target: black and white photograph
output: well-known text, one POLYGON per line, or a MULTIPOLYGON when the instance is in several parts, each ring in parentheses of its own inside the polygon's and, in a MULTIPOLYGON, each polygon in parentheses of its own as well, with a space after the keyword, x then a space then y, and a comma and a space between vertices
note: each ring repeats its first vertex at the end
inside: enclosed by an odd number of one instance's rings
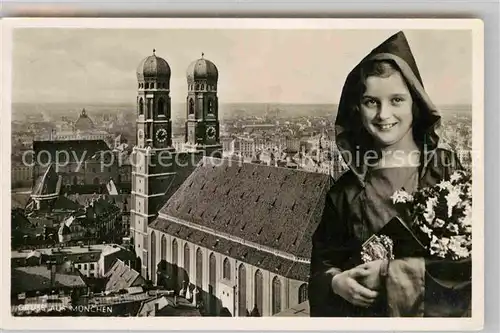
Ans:
MULTIPOLYGON (((81 21, 12 24, 3 54, 9 68, 3 75, 10 132, 3 125, 2 153, 10 152, 10 178, 5 172, 3 200, 10 209, 10 224, 3 223, 3 243, 11 252, 3 252, 4 303, 15 322, 50 319, 52 324, 67 318, 106 321, 129 317, 208 317, 189 319, 203 327, 217 323, 213 317, 260 317, 271 320, 338 319, 432 317, 456 323, 482 319, 483 238, 482 23, 476 20, 351 20, 221 19, 163 20, 133 19, 127 27, 123 20, 81 21)), ((147 323, 147 318, 138 318, 123 328, 147 323)))

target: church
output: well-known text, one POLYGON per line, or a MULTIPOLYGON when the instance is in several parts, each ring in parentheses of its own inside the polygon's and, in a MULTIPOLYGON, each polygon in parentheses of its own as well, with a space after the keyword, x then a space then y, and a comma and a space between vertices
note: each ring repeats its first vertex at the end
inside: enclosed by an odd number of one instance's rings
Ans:
POLYGON ((307 300, 307 283, 312 246, 311 237, 322 217, 326 194, 334 181, 329 175, 258 164, 244 163, 240 160, 223 159, 219 133, 217 86, 219 74, 217 67, 203 55, 187 68, 185 143, 181 152, 172 147, 170 87, 170 68, 167 62, 154 53, 139 64, 137 71, 137 143, 133 153, 137 161, 132 168, 131 235, 142 275, 154 283, 181 293, 190 293, 206 314, 217 316, 272 316, 307 300))

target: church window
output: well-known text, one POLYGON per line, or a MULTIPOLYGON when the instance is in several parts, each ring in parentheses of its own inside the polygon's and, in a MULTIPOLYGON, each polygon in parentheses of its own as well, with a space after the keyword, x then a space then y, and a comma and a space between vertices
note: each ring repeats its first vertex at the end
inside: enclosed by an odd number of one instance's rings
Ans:
POLYGON ((161 261, 166 260, 167 244, 166 237, 164 234, 161 239, 161 253, 160 251, 161 261))
POLYGON ((231 270, 230 263, 228 258, 225 258, 224 262, 223 263, 223 278, 226 279, 230 280, 231 278, 231 270))
POLYGON ((245 316, 246 314, 247 309, 246 298, 246 270, 244 264, 240 264, 238 271, 238 308, 239 316, 245 316))
POLYGON ((144 99, 140 98, 139 103, 139 115, 143 115, 144 113, 144 105, 143 100, 144 99))
POLYGON ((299 301, 299 304, 308 300, 308 287, 306 283, 303 283, 299 288, 299 293, 298 297, 299 301))
POLYGON ((184 261, 185 277, 185 281, 188 282, 189 282, 190 270, 190 249, 188 244, 186 243, 184 247, 184 261))
POLYGON ((151 245, 150 249, 151 257, 151 274, 150 278, 152 281, 156 281, 156 239, 155 234, 153 231, 151 234, 151 245))
POLYGON ((196 254, 196 284, 198 287, 198 288, 202 289, 203 285, 203 254, 201 248, 198 248, 196 254))
POLYGON ((276 276, 275 276, 272 282, 272 315, 276 314, 281 311, 281 284, 280 279, 276 276))
POLYGON ((161 97, 158 102, 158 114, 161 115, 165 115, 165 104, 163 99, 161 97))
MULTIPOLYGON (((215 295, 216 293, 216 258, 214 254, 215 253, 211 253, 209 257, 209 284, 208 291, 209 295, 215 295)), ((213 316, 216 312, 216 301, 214 297, 209 297, 210 303, 210 312, 213 316)))
POLYGON ((178 246, 177 241, 175 238, 172 242, 172 263, 175 267, 177 265, 178 261, 178 246))
POLYGON ((204 84, 201 84, 201 90, 204 90, 204 84))
POLYGON ((191 98, 189 101, 189 112, 190 116, 192 114, 194 114, 194 102, 191 98))
POLYGON ((155 83, 154 82, 152 83, 151 84, 150 88, 153 89, 155 88, 155 83))
POLYGON ((262 315, 263 307, 263 276, 261 271, 257 270, 255 274, 254 280, 255 290, 254 298, 255 300, 255 305, 257 308, 260 314, 262 315))
POLYGON ((209 99, 208 104, 208 113, 213 114, 214 112, 213 107, 213 103, 212 99, 209 99))

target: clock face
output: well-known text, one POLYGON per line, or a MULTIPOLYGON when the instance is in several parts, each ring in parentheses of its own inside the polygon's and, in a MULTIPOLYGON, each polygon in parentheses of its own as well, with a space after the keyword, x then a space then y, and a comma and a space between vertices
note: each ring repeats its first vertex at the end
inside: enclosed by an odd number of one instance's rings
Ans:
POLYGON ((206 132, 208 140, 209 139, 214 139, 216 135, 216 130, 214 126, 208 126, 206 132))
POLYGON ((165 129, 161 128, 157 130, 156 134, 156 138, 158 141, 159 142, 163 142, 165 141, 167 137, 167 133, 165 129))

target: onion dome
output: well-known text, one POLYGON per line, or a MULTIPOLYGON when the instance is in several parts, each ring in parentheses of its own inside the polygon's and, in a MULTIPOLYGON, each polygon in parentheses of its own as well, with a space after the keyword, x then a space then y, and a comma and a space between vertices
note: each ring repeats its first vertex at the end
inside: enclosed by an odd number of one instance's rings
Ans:
POLYGON ((201 79, 205 80, 209 80, 217 82, 218 78, 218 70, 214 63, 204 58, 204 54, 202 52, 202 57, 196 60, 189 65, 187 71, 187 77, 188 81, 196 80, 201 79))
POLYGON ((163 78, 170 79, 171 74, 171 70, 169 65, 165 59, 156 56, 154 49, 153 51, 153 55, 147 57, 141 61, 137 69, 137 78, 140 80, 146 78, 163 78))

